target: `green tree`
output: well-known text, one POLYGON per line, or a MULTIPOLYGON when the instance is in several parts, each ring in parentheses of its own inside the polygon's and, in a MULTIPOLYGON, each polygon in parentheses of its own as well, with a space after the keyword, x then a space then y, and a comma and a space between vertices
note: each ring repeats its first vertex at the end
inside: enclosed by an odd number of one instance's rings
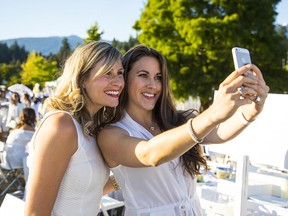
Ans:
POLYGON ((93 26, 92 26, 86 31, 88 36, 87 38, 82 41, 85 43, 87 43, 93 41, 97 41, 101 39, 101 35, 105 32, 99 30, 99 27, 97 22, 95 22, 93 26))
POLYGON ((57 60, 60 66, 67 58, 68 58, 72 51, 70 46, 68 42, 68 39, 65 37, 62 41, 62 45, 58 53, 57 54, 57 60))
POLYGON ((128 42, 121 42, 115 39, 113 39, 112 43, 112 47, 113 46, 115 47, 123 54, 129 50, 129 49, 137 44, 139 44, 138 40, 137 39, 130 36, 128 42))
POLYGON ((10 59, 9 54, 9 48, 6 43, 0 43, 0 63, 9 63, 10 59))
POLYGON ((169 68, 171 75, 171 82, 173 91, 176 97, 183 100, 189 96, 200 96, 202 108, 208 107, 211 103, 213 94, 213 90, 217 89, 220 83, 234 68, 231 53, 231 48, 235 46, 244 47, 249 49, 251 53, 252 61, 260 67, 266 79, 268 84, 273 92, 283 92, 285 87, 279 89, 270 81, 276 79, 281 80, 284 76, 284 71, 281 67, 281 60, 284 55, 284 51, 280 45, 281 37, 276 33, 274 23, 276 14, 275 7, 280 0, 261 0, 257 1, 257 5, 262 5, 256 7, 254 1, 246 0, 208 0, 204 1, 192 0, 148 0, 145 8, 141 15, 140 19, 135 23, 134 28, 139 32, 138 37, 138 41, 148 45, 160 51, 167 59, 169 68))
POLYGON ((21 82, 32 88, 35 84, 36 83, 38 83, 43 86, 45 81, 51 81, 57 79, 56 75, 59 70, 57 66, 57 61, 50 61, 46 59, 42 56, 36 53, 32 52, 33 53, 30 53, 26 62, 22 64, 22 69, 23 69, 20 75, 21 75, 21 82))
POLYGON ((21 65, 20 61, 17 61, 12 64, 0 64, 0 84, 5 84, 3 85, 9 86, 16 83, 20 83, 21 81, 20 73, 21 69, 21 65))
POLYGON ((11 47, 7 47, 9 46, 5 43, 0 43, 0 63, 4 63, 9 64, 9 63, 18 61, 22 62, 26 61, 28 54, 29 53, 25 50, 24 46, 20 47, 16 41, 11 47))
POLYGON ((24 46, 20 47, 16 41, 15 41, 13 45, 9 48, 11 61, 15 61, 20 60, 18 61, 22 62, 26 61, 28 54, 29 53, 25 50, 24 46))

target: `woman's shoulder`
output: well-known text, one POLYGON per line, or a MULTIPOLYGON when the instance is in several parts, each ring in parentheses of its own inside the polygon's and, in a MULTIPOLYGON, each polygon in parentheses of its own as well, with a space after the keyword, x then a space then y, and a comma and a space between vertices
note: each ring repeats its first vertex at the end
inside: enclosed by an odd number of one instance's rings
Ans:
POLYGON ((53 130, 60 130, 61 132, 61 133, 65 134, 65 132, 70 132, 74 133, 75 131, 75 127, 74 123, 73 118, 68 112, 56 111, 52 111, 48 113, 42 121, 42 126, 51 128, 53 130))
POLYGON ((65 112, 53 112, 44 118, 39 126, 36 131, 34 139, 35 143, 46 143, 43 145, 48 145, 52 148, 57 147, 55 148, 62 149, 70 150, 71 154, 72 154, 76 151, 77 147, 77 132, 76 127, 73 121, 72 116, 65 112), (71 145, 73 143, 76 145, 71 145))

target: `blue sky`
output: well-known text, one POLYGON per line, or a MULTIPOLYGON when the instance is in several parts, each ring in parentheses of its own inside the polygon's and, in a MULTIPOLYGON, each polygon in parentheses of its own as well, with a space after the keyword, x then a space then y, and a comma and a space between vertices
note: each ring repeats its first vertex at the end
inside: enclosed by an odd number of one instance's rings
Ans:
MULTIPOLYGON (((108 40, 116 39, 122 41, 127 41, 130 36, 136 36, 136 32, 132 27, 136 20, 139 19, 142 10, 143 10, 146 0, 45 0, 0 0, 0 40, 24 37, 40 37, 77 35, 83 38, 88 37, 86 32, 96 21, 104 33, 102 38, 108 40)), ((282 0, 277 7, 278 14, 276 21, 278 24, 288 23, 288 0, 282 0)))

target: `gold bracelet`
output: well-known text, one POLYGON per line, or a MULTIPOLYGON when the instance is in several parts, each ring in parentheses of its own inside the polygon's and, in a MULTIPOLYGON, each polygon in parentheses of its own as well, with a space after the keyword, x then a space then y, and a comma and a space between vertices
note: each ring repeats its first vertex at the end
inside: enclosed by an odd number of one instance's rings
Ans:
POLYGON ((114 189, 116 190, 120 190, 121 188, 116 181, 117 180, 113 177, 115 176, 111 176, 111 181, 114 189))
POLYGON ((205 138, 200 139, 196 136, 194 131, 193 128, 192 124, 193 118, 192 118, 187 121, 188 129, 189 133, 191 137, 195 142, 195 143, 199 144, 197 143, 202 143, 204 139, 205 138))

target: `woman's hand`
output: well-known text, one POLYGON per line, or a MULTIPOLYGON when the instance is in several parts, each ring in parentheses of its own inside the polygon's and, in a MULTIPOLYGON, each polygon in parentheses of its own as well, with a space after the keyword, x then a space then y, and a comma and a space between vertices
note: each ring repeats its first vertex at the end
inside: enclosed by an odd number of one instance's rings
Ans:
POLYGON ((244 90, 245 89, 250 89, 250 92, 254 92, 252 94, 244 96, 245 97, 250 100, 250 103, 245 104, 241 107, 242 109, 242 113, 247 121, 252 121, 260 114, 263 109, 267 96, 268 96, 269 88, 266 84, 261 72, 258 67, 257 68, 254 64, 252 68, 253 73, 247 73, 246 76, 251 77, 255 77, 259 80, 258 81, 256 85, 245 84, 244 90))
POLYGON ((267 87, 260 70, 254 65, 246 65, 233 72, 219 85, 219 89, 214 102, 209 109, 212 109, 213 116, 213 120, 219 123, 224 121, 231 117, 236 111, 240 106, 243 106, 243 113, 248 121, 253 119, 261 112, 269 90, 269 87, 267 87), (260 102, 254 101, 257 96, 260 98, 260 102), (253 71, 254 73, 249 74, 248 71, 253 71))

